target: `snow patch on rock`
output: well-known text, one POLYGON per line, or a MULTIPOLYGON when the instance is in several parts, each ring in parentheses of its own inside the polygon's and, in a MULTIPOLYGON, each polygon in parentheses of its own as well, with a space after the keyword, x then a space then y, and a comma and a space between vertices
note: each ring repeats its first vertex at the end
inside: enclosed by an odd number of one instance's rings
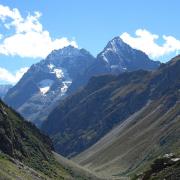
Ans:
POLYGON ((64 77, 64 73, 62 69, 60 69, 54 68, 53 72, 55 73, 57 78, 59 79, 64 77))
POLYGON ((48 64, 48 67, 51 71, 54 67, 54 65, 52 64, 48 64))
POLYGON ((175 162, 179 161, 180 159, 180 158, 172 158, 171 160, 175 162))
POLYGON ((71 85, 72 81, 65 81, 63 82, 62 83, 61 92, 61 96, 65 95, 66 92, 69 86, 71 85))
POLYGON ((39 82, 38 86, 39 84, 39 89, 40 91, 43 95, 47 93, 50 89, 52 85, 54 82, 55 81, 48 79, 44 79, 46 80, 41 80, 43 81, 39 82))

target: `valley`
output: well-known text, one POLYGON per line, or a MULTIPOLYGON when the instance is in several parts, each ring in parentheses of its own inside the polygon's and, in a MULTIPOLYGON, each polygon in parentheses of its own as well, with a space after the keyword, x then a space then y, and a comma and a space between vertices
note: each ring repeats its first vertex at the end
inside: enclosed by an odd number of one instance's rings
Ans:
POLYGON ((109 41, 103 50, 95 58, 86 50, 68 46, 58 50, 54 50, 44 59, 37 63, 32 65, 15 86, 2 86, 2 99, 0 103, 0 179, 7 180, 15 179, 30 180, 58 180, 62 179, 69 180, 110 180, 116 179, 123 180, 128 179, 137 180, 163 179, 174 180, 180 178, 180 103, 180 54, 165 63, 151 60, 144 52, 135 49, 127 44, 118 36, 109 41))

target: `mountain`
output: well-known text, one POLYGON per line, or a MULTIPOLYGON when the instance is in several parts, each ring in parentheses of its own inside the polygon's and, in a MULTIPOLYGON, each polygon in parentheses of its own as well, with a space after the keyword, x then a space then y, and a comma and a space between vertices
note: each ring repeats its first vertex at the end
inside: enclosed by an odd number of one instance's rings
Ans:
POLYGON ((42 124, 41 123, 47 115, 56 104, 56 102, 63 98, 68 88, 75 79, 79 76, 84 73, 85 69, 91 65, 95 60, 95 59, 90 53, 83 49, 79 49, 69 46, 59 50, 55 50, 50 54, 49 54, 45 60, 43 60, 36 64, 31 66, 31 68, 24 75, 21 79, 14 87, 10 89, 4 99, 6 103, 18 111, 22 116, 38 125, 42 124))
POLYGON ((128 71, 134 71, 140 69, 149 70, 153 70, 157 68, 160 64, 159 62, 150 60, 148 56, 146 54, 139 50, 134 49, 124 42, 123 41, 119 36, 118 36, 109 41, 108 43, 102 52, 98 54, 97 59, 100 61, 104 64, 108 71, 115 73, 123 72, 128 71))
POLYGON ((116 74, 143 69, 144 70, 152 70, 156 69, 160 66, 160 62, 151 60, 145 53, 139 50, 134 49, 124 42, 123 41, 119 36, 117 36, 107 43, 106 47, 97 55, 96 60, 91 66, 86 69, 85 73, 80 76, 77 81, 74 81, 71 85, 69 89, 69 92, 73 92, 79 88, 77 87, 80 87, 86 85, 88 81, 92 76, 104 74, 116 74))
MULTIPOLYGON (((180 88, 180 55, 168 63, 163 65, 155 72, 145 74, 140 78, 141 82, 139 83, 134 78, 134 85, 121 86, 112 96, 117 100, 119 105, 118 112, 120 113, 115 116, 120 120, 127 111, 132 112, 131 108, 133 108, 135 103, 140 103, 144 102, 141 108, 138 109, 122 121, 95 144, 85 151, 75 157, 75 161, 80 163, 82 165, 101 174, 110 175, 115 175, 119 176, 124 175, 128 175, 136 172, 142 172, 147 169, 150 164, 159 156, 175 153, 180 155, 180 96, 179 92, 180 88), (122 106, 125 99, 129 105, 125 108, 122 106), (127 100, 127 96, 131 96, 131 101, 127 100), (132 94, 138 94, 135 96, 132 94)), ((115 107, 113 111, 117 111, 115 107)), ((166 172, 167 175, 168 170, 166 172)))
POLYGON ((1 85, 0 86, 0 97, 1 99, 5 96, 9 89, 13 87, 12 85, 8 84, 3 84, 1 85))
POLYGON ((60 180, 61 179, 99 179, 94 175, 87 170, 66 159, 59 155, 52 152, 53 148, 52 143, 48 136, 43 135, 33 124, 24 120, 21 116, 6 105, 0 100, 0 162, 0 179, 28 179, 37 180, 41 179, 45 180, 56 179, 60 180))
POLYGON ((148 71, 140 70, 132 72, 126 72, 119 75, 104 75, 91 78, 87 85, 81 90, 63 100, 59 104, 50 114, 47 120, 43 123, 42 128, 52 139, 56 151, 66 156, 74 156, 83 152, 74 159, 81 164, 101 174, 110 175, 122 172, 128 172, 132 170, 155 156, 171 151, 176 151, 180 145, 179 136, 180 138, 180 121, 179 117, 180 111, 180 95, 179 91, 180 87, 180 55, 166 64, 162 64, 156 71, 148 71))
POLYGON ((146 54, 138 50, 132 48, 121 40, 120 37, 116 37, 111 40, 100 54, 95 58, 88 52, 83 49, 78 49, 71 46, 66 47, 62 49, 53 51, 46 59, 32 66, 28 71, 14 87, 10 89, 4 99, 6 103, 12 107, 19 112, 22 116, 40 126, 42 122, 46 119, 48 115, 51 111, 57 104, 58 101, 62 99, 67 95, 73 94, 76 90, 85 85, 92 76, 96 75, 109 73, 114 74, 121 73, 125 71, 133 71, 138 69, 151 70, 156 69, 161 63, 150 60, 146 54))

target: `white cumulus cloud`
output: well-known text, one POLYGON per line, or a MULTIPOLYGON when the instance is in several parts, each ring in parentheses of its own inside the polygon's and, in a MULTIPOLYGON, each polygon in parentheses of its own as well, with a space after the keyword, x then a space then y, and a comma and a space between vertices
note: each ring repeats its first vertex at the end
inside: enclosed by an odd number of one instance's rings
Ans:
POLYGON ((57 38, 58 39, 53 39, 48 31, 43 29, 43 25, 40 23, 39 18, 41 17, 41 13, 36 11, 33 15, 29 13, 26 17, 22 17, 22 16, 19 10, 15 8, 11 9, 7 6, 0 5, 0 20, 3 24, 7 31, 8 30, 14 30, 14 33, 7 37, 8 36, 3 36, 2 32, 0 32, 0 41, 1 39, 0 48, 0 54, 9 55, 13 56, 17 55, 21 57, 40 58, 45 58, 51 51, 55 49, 59 49, 64 47, 70 45, 77 47, 77 45, 75 41, 71 40, 69 40, 65 37, 57 38))
POLYGON ((27 67, 21 68, 17 71, 14 73, 9 72, 7 69, 0 67, 0 81, 3 81, 7 83, 14 84, 18 82, 24 74, 25 73, 26 73, 29 68, 27 67))
POLYGON ((135 37, 131 36, 130 34, 126 32, 120 35, 123 41, 130 45, 132 47, 136 49, 142 50, 144 52, 148 55, 153 58, 157 58, 168 55, 171 53, 173 53, 177 54, 180 50, 180 40, 179 40, 172 36, 163 35, 162 37, 158 37, 160 36, 156 34, 154 34, 145 29, 137 29, 135 33, 135 37), (160 38, 164 41, 163 44, 159 45, 156 41, 160 38))

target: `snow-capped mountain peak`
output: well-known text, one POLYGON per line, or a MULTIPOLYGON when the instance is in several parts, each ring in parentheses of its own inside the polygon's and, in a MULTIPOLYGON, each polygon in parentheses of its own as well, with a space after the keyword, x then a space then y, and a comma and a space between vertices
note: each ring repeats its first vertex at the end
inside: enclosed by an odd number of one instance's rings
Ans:
POLYGON ((118 36, 114 38, 110 41, 108 43, 104 50, 105 53, 108 53, 110 51, 114 53, 120 54, 123 52, 121 51, 126 51, 133 52, 134 49, 132 48, 127 44, 118 36))
POLYGON ((109 41, 104 49, 97 57, 99 60, 100 61, 105 63, 107 69, 108 67, 109 71, 119 73, 119 72, 123 72, 127 70, 144 69, 152 69, 157 66, 158 66, 158 63, 153 61, 143 52, 139 50, 134 49, 127 44, 118 36, 109 41))
POLYGON ((124 47, 126 45, 123 41, 118 35, 117 37, 113 38, 109 43, 114 51, 115 50, 117 50, 120 46, 121 48, 124 47))
POLYGON ((70 45, 68 46, 58 50, 54 50, 48 55, 46 59, 49 60, 54 60, 54 58, 59 58, 60 56, 67 57, 77 56, 81 55, 80 49, 74 47, 70 45))
POLYGON ((42 60, 38 63, 31 66, 27 73, 25 73, 21 80, 17 83, 9 94, 13 93, 14 91, 17 92, 15 98, 11 99, 11 95, 6 97, 6 101, 18 111, 27 119, 33 121, 37 124, 40 124, 41 122, 55 106, 58 101, 66 96, 68 92, 67 92, 72 83, 75 81, 77 82, 79 77, 80 77, 84 74, 86 69, 91 66, 95 59, 89 52, 83 49, 79 49, 72 46, 67 46, 67 47, 57 50, 52 51, 47 57, 46 59, 42 60), (27 94, 22 92, 27 92, 28 96, 27 94), (18 101, 15 101, 17 97, 18 101), (18 98, 22 98, 19 100, 18 98))
MULTIPOLYGON (((123 40, 118 36, 114 38, 110 41, 109 41, 104 49, 98 56, 102 58, 100 59, 103 59, 107 64, 111 64, 112 66, 111 58, 109 58, 110 54, 115 54, 120 57, 122 56, 124 50, 125 51, 130 51, 133 49, 130 46, 123 42, 123 40)), ((113 68, 116 65, 118 64, 113 64, 113 68)))

